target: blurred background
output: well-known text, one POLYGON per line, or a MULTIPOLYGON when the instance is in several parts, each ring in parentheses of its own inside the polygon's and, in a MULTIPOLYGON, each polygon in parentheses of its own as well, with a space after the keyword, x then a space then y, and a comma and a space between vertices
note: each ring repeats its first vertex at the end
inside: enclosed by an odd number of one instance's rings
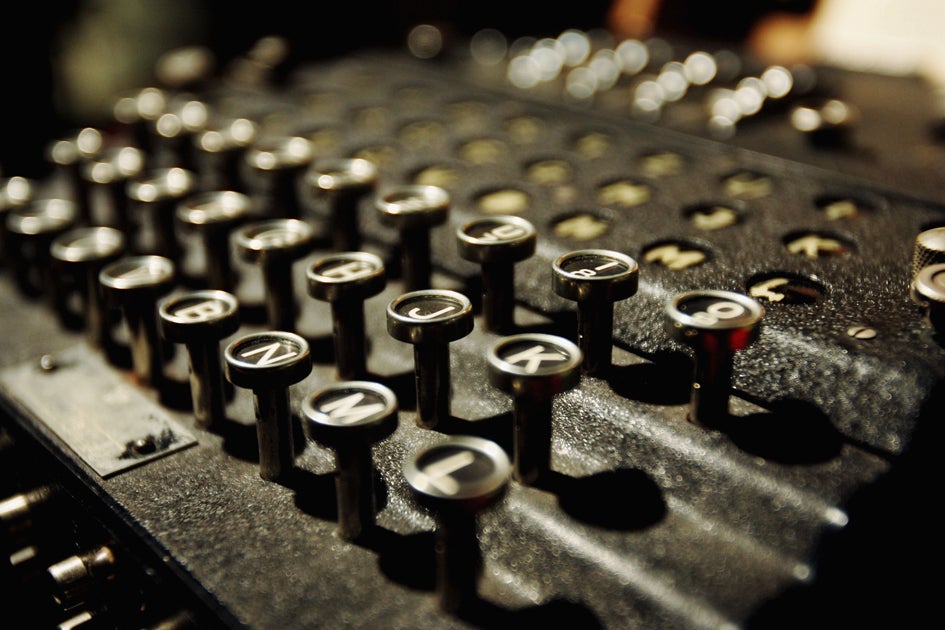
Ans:
POLYGON ((921 73, 937 84, 945 83, 945 45, 941 36, 945 22, 945 3, 940 0, 653 0, 587 0, 571 3, 477 1, 321 2, 307 5, 283 0, 246 4, 209 0, 60 0, 42 3, 8 3, 3 20, 9 32, 0 39, 0 67, 5 80, 0 117, 0 173, 39 177, 49 168, 42 153, 45 142, 77 126, 102 124, 117 93, 153 82, 156 59, 165 51, 179 46, 204 45, 213 50, 220 68, 248 50, 263 35, 281 35, 290 43, 290 65, 368 47, 402 46, 410 28, 419 23, 436 24, 446 35, 469 36, 483 28, 496 28, 511 38, 522 36, 553 36, 568 28, 605 28, 622 37, 668 36, 744 47, 771 63, 825 62, 872 71, 903 74, 921 73))

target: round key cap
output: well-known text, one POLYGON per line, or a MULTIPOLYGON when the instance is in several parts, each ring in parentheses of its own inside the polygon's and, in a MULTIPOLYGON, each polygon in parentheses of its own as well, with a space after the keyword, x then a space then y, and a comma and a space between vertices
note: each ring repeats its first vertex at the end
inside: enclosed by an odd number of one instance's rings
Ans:
POLYGON ((132 237, 137 227, 129 207, 130 201, 127 191, 129 183, 139 178, 143 173, 145 166, 145 157, 141 149, 131 146, 105 148, 96 159, 83 163, 81 174, 83 181, 88 183, 90 200, 96 200, 96 193, 104 196, 110 212, 109 219, 105 224, 115 226, 123 232, 128 240, 132 237))
POLYGON ((487 351, 490 383, 513 396, 513 475, 520 482, 530 484, 538 481, 550 471, 553 401, 555 396, 576 386, 580 380, 581 350, 568 340, 558 336, 534 333, 528 333, 503 337, 487 351))
POLYGON ((438 519, 436 553, 437 581, 436 589, 439 607, 446 612, 457 612, 477 600, 478 583, 481 573, 481 554, 477 538, 476 515, 500 500, 508 486, 510 475, 510 464, 507 456, 500 446, 488 440, 470 436, 454 436, 434 445, 421 449, 406 460, 403 470, 405 478, 422 504, 429 506, 438 519))
POLYGON ((266 296, 266 308, 270 328, 281 330, 294 330, 298 306, 294 300, 293 262, 311 252, 314 242, 314 231, 308 223, 297 219, 272 219, 249 223, 237 231, 235 238, 236 247, 245 261, 259 265, 262 273, 266 296))
POLYGON ((170 259, 161 256, 147 255, 124 258, 109 264, 101 269, 99 277, 107 304, 117 307, 122 313, 129 336, 134 373, 140 382, 158 387, 163 381, 163 359, 160 336, 158 331, 157 300, 172 290, 176 272, 174 264, 170 259))
POLYGON ((255 402, 257 432, 261 478, 271 481, 283 479, 293 470, 295 453, 289 393, 289 386, 302 380, 310 374, 312 367, 309 346, 305 339, 291 332, 279 331, 246 334, 229 344, 224 352, 226 377, 235 386, 253 390, 255 402))
POLYGON ((377 179, 377 167, 370 161, 362 159, 325 158, 315 161, 305 174, 305 183, 314 193, 316 198, 323 200, 329 213, 333 248, 337 251, 352 251, 361 248, 358 214, 361 202, 367 195, 373 192, 377 179))
POLYGON ((177 221, 186 228, 198 233, 201 241, 204 264, 204 277, 207 287, 232 292, 235 282, 231 259, 230 234, 250 216, 251 208, 251 198, 244 194, 228 190, 203 192, 189 197, 180 203, 176 210, 177 221))
POLYGON ((288 135, 289 136, 268 136, 260 138, 246 152, 245 159, 251 172, 264 190, 268 206, 260 209, 265 216, 285 218, 301 218, 302 208, 297 189, 301 177, 312 161, 314 154, 311 142, 304 137, 288 135))
POLYGON ((47 295, 51 301, 55 299, 55 279, 51 277, 50 254, 50 245, 54 239, 75 227, 77 218, 75 204, 70 200, 58 198, 33 199, 29 204, 15 206, 6 213, 5 221, 8 255, 18 287, 25 295, 34 296, 47 295))
POLYGON ((158 310, 164 337, 170 341, 184 344, 188 352, 189 375, 194 414, 197 426, 209 430, 221 425, 225 418, 226 393, 224 387, 220 342, 237 331, 239 327, 239 306, 236 296, 216 289, 190 292, 169 298, 161 302, 158 310))
POLYGON ((139 178, 128 182, 127 195, 137 206, 135 213, 146 213, 151 220, 145 231, 143 242, 139 247, 145 252, 177 260, 183 252, 175 230, 175 214, 177 205, 194 192, 196 179, 192 171, 177 167, 171 167, 149 171, 139 178))
POLYGON ((380 216, 382 223, 396 229, 400 235, 401 264, 403 280, 406 291, 429 289, 432 272, 430 254, 430 231, 434 226, 442 224, 447 220, 451 200, 447 191, 436 186, 418 185, 403 185, 387 191, 377 198, 375 204, 380 216))
POLYGON ((945 331, 945 262, 924 267, 918 274, 913 286, 913 292, 918 302, 924 305, 929 321, 940 335, 945 331))
POLYGON ((563 298, 577 302, 578 316, 578 345, 583 354, 582 369, 586 374, 595 375, 610 369, 612 358, 614 310, 614 302, 629 298, 636 293, 638 286, 638 265, 632 258, 616 251, 593 249, 571 251, 553 262, 553 284, 555 293, 563 298))
POLYGON ((726 419, 728 415, 734 353, 750 345, 759 335, 764 309, 757 301, 743 294, 727 291, 701 290, 682 293, 670 301, 666 309, 666 328, 673 337, 691 347, 694 352, 694 375, 689 416, 691 422, 705 426, 710 426, 726 419))
POLYGON ((331 306, 336 361, 339 377, 345 379, 359 378, 366 375, 365 322, 364 309, 365 300, 378 294, 386 287, 386 277, 383 262, 378 256, 365 252, 342 252, 318 259, 307 270, 308 291, 313 298, 329 302, 331 306))
MULTIPOLYGON (((58 270, 75 278, 77 291, 80 297, 84 314, 84 325, 90 342, 96 347, 103 348, 109 337, 110 324, 104 302, 99 276, 101 269, 119 259, 125 252, 125 237, 118 229, 104 226, 96 227, 76 228, 56 238, 50 246, 50 252, 58 270)), ((66 309, 65 296, 59 295, 57 301, 59 309, 66 309)))
POLYGON ((509 332, 514 326, 514 264, 534 254, 536 246, 536 231, 533 225, 525 219, 513 216, 500 216, 474 220, 457 229, 458 252, 465 260, 480 263, 483 288, 483 320, 485 329, 494 332, 509 332))
POLYGON ((387 325, 389 333, 397 340, 413 344, 415 361, 418 425, 427 428, 435 428, 439 422, 449 419, 451 415, 451 395, 449 342, 462 338, 470 333, 474 325, 471 302, 463 295, 454 291, 429 289, 407 293, 393 300, 387 307, 387 325))
POLYGON ((393 391, 381 384, 365 381, 346 381, 327 386, 309 395, 302 403, 302 414, 306 421, 309 437, 334 450, 336 466, 335 478, 338 514, 338 535, 347 540, 354 540, 374 525, 377 506, 374 485, 374 467, 372 463, 371 448, 373 444, 389 436, 397 427, 398 402, 393 391))

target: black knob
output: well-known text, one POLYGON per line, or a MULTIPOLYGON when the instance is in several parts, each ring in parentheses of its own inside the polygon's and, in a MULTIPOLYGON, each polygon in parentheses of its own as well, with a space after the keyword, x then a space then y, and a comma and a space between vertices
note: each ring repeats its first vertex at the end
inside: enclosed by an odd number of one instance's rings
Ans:
POLYGON ((308 291, 314 299, 330 302, 334 335, 335 357, 339 377, 343 379, 361 378, 367 374, 366 362, 364 302, 367 298, 377 295, 385 288, 386 282, 385 270, 382 259, 375 255, 365 252, 342 252, 324 257, 312 263, 307 271, 308 291))
POLYGON ((54 239, 75 227, 76 223, 76 206, 71 200, 58 198, 33 199, 29 204, 15 206, 6 213, 5 222, 8 256, 19 289, 26 295, 36 297, 45 294, 51 301, 55 299, 55 279, 51 274, 52 268, 50 264, 50 246, 54 239))
MULTIPOLYGON (((99 274, 102 268, 118 260, 125 252, 125 237, 118 229, 104 226, 76 228, 56 238, 50 246, 50 254, 55 263, 56 270, 73 278, 82 305, 84 325, 90 342, 95 347, 104 348, 109 337, 110 323, 99 280, 99 274)), ((57 307, 65 318, 67 305, 66 296, 60 294, 57 298, 57 307)))
POLYGON ((513 216, 501 216, 474 220, 457 229, 459 253, 465 260, 480 263, 483 288, 483 317, 485 330, 495 332, 509 332, 514 326, 514 264, 534 254, 536 247, 536 231, 533 225, 525 219, 513 216))
POLYGON ((354 540, 374 525, 377 508, 371 448, 373 444, 391 435, 397 427, 398 402, 394 393, 382 384, 364 381, 347 381, 329 385, 309 395, 302 403, 302 415, 307 421, 308 435, 314 440, 334 450, 336 467, 335 478, 338 514, 338 535, 347 540, 354 540))
POLYGON ((415 361, 418 425, 427 428, 435 428, 439 422, 450 419, 451 413, 451 394, 449 342, 462 338, 470 333, 474 325, 471 302, 463 295, 454 291, 429 289, 411 292, 398 297, 389 304, 387 310, 387 329, 395 339, 413 344, 415 361))
POLYGON ((259 207, 264 216, 287 218, 301 218, 302 208, 298 190, 302 176, 314 157, 313 149, 310 141, 304 137, 288 135, 289 136, 266 136, 258 139, 254 145, 247 150, 245 158, 250 170, 262 190, 262 195, 266 200, 266 207, 259 207))
POLYGON ((295 300, 293 266, 296 260, 310 253, 314 245, 314 231, 308 223, 297 219, 272 219, 249 223, 238 230, 235 237, 236 247, 245 261, 259 265, 262 273, 269 327, 278 330, 294 330, 298 306, 295 300))
POLYGON ((582 353, 576 345, 564 338, 547 334, 527 333, 505 337, 496 342, 487 352, 490 383, 513 396, 513 475, 519 482, 530 484, 538 481, 550 471, 553 401, 555 396, 576 386, 579 382, 582 353))
POLYGON ((358 214, 361 201, 374 190, 377 179, 377 167, 370 161, 363 159, 326 158, 317 161, 309 168, 305 176, 305 181, 315 198, 324 202, 329 214, 333 249, 337 251, 349 251, 358 250, 361 246, 358 214))
POLYGON ((98 196, 103 196, 109 214, 103 224, 118 227, 129 240, 137 229, 137 224, 131 214, 127 189, 130 182, 140 177, 145 167, 145 156, 140 149, 130 146, 106 148, 96 159, 84 162, 81 173, 83 181, 87 182, 89 198, 94 207, 98 196))
POLYGON ((945 263, 940 263, 923 267, 916 277, 913 287, 913 293, 919 303, 923 305, 930 322, 939 334, 945 333, 945 263))
POLYGON ((578 316, 577 343, 583 354, 582 369, 586 374, 597 375, 610 368, 612 361, 614 302, 628 298, 636 293, 638 286, 638 265, 632 258, 618 252, 598 249, 587 249, 569 252, 558 258, 553 264, 553 284, 555 293, 564 298, 577 302, 578 316))
POLYGON ((148 216, 149 222, 143 229, 143 243, 139 244, 139 249, 146 253, 163 256, 177 260, 182 254, 182 249, 177 237, 175 225, 176 206, 194 192, 196 180, 193 171, 177 167, 171 167, 149 171, 141 177, 129 182, 127 186, 127 194, 136 205, 135 214, 142 213, 148 216))
POLYGON ((228 190, 205 192, 189 197, 179 204, 176 211, 177 220, 183 227, 197 233, 200 239, 204 263, 204 276, 207 287, 231 292, 236 282, 232 268, 230 240, 230 234, 250 216, 251 208, 251 199, 245 194, 228 190))
POLYGON ((454 436, 436 444, 422 449, 406 460, 403 468, 405 477, 421 504, 433 510, 438 522, 436 532, 437 597, 440 608, 447 612, 459 611, 476 601, 478 596, 478 581, 482 571, 480 546, 478 541, 476 515, 496 503, 503 495, 508 486, 510 474, 510 465, 506 453, 495 443, 481 438, 468 436, 454 436))
POLYGON ((447 220, 451 200, 449 194, 443 189, 435 186, 415 185, 403 185, 387 191, 377 198, 376 207, 379 212, 382 223, 396 229, 400 235, 401 266, 405 291, 416 291, 430 288, 432 271, 430 252, 430 231, 434 226, 442 224, 447 220))
POLYGON ((289 391, 289 386, 302 380, 310 374, 312 367, 309 346, 305 339, 291 332, 279 331, 251 333, 231 342, 224 352, 226 377, 235 386, 253 390, 254 395, 260 467, 260 475, 264 480, 274 481, 283 479, 293 470, 295 453, 289 391))
POLYGON ((673 337, 691 347, 694 352, 694 375, 689 418, 691 422, 705 426, 711 426, 725 420, 728 415, 734 353, 745 348, 759 336, 764 309, 757 301, 743 294, 727 291, 701 290, 682 293, 671 300, 666 309, 666 328, 673 337))
POLYGON ((224 386, 220 347, 220 342, 237 331, 239 327, 239 305, 236 297, 229 293, 217 290, 203 290, 177 295, 162 301, 158 310, 165 338, 172 342, 181 343, 187 347, 190 384, 194 415, 198 427, 209 430, 220 427, 225 419, 226 393, 224 386))
POLYGON ((128 332, 134 373, 141 383, 160 386, 163 379, 163 357, 161 349, 161 340, 158 330, 157 302, 159 298, 170 292, 173 287, 176 269, 173 262, 168 258, 152 255, 123 258, 103 267, 99 274, 99 281, 103 287, 106 303, 120 310, 128 332))

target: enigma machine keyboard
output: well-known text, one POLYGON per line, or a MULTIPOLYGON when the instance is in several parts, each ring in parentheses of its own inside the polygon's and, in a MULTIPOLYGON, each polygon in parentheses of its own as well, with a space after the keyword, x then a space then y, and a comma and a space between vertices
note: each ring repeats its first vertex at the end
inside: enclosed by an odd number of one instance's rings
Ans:
MULTIPOLYGON (((301 65, 284 78, 266 70, 267 41, 227 72, 153 85, 116 99, 114 124, 85 128, 50 145, 51 176, 43 180, 2 173, 2 490, 0 524, 5 628, 491 628, 560 623, 573 628, 767 628, 917 620, 935 602, 934 532, 931 501, 939 479, 929 461, 942 415, 945 212, 935 197, 880 178, 760 152, 584 102, 606 77, 626 82, 647 66, 644 43, 612 48, 595 67, 547 79, 544 50, 488 64, 489 41, 479 39, 478 57, 366 51, 301 65)), ((692 52, 633 94, 637 112, 715 93, 711 125, 723 131, 761 107, 789 110, 800 74, 784 68, 742 69, 739 79, 720 77, 723 58, 692 52)), ((844 118, 827 106, 805 110, 799 124, 819 142, 837 141, 844 118)), ((175 57, 185 72, 199 55, 175 57)))

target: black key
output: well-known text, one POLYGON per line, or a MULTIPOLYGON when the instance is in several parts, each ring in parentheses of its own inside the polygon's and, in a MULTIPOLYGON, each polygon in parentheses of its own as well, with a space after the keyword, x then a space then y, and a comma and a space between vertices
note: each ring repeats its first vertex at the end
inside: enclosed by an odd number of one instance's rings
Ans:
POLYGON ((593 249, 571 251, 553 262, 553 284, 555 293, 564 298, 577 302, 578 316, 577 343, 583 354, 582 369, 586 374, 597 375, 609 369, 612 361, 614 302, 628 298, 636 293, 638 286, 638 264, 631 258, 616 251, 593 249))
POLYGON ((225 419, 226 394, 224 386, 220 347, 220 342, 237 331, 239 327, 239 305, 236 297, 229 293, 217 290, 205 290, 181 294, 162 301, 158 310, 165 338, 173 342, 184 344, 187 348, 191 394, 196 425, 201 428, 209 430, 220 427, 225 419))
POLYGON ((294 331, 298 307, 294 295, 293 265, 296 260, 308 254, 314 245, 314 231, 308 223, 297 219, 271 219, 247 224, 236 233, 235 240, 237 248, 244 260, 260 266, 265 287, 266 305, 269 327, 278 330, 294 331))
POLYGON ((492 332, 509 333, 514 327, 514 265, 534 254, 536 246, 536 230, 529 221, 515 216, 500 216, 471 221, 457 229, 457 240, 460 255, 467 260, 480 263, 483 288, 483 321, 485 329, 492 332))
POLYGON ((726 291, 703 290, 683 293, 671 300, 666 309, 666 328, 674 338, 691 347, 694 352, 694 375, 689 416, 690 421, 707 427, 725 420, 729 414, 729 401, 734 353, 745 348, 759 336, 764 309, 757 301, 743 294, 726 291))
POLYGON ((169 293, 175 280, 176 270, 173 262, 168 258, 152 255, 146 255, 121 259, 105 266, 99 273, 99 281, 103 287, 107 305, 119 308, 121 312, 129 335, 134 374, 141 383, 159 387, 163 380, 163 357, 158 326, 157 303, 159 298, 169 293))
POLYGON ((55 280, 50 263, 50 246, 54 239, 75 227, 77 222, 76 205, 70 200, 59 198, 34 199, 28 204, 15 206, 6 213, 5 222, 7 255, 19 289, 26 295, 35 297, 46 295, 55 307, 55 280))
POLYGON ((262 478, 269 481, 284 480, 293 468, 295 456, 289 386, 306 378, 313 368, 308 344, 305 339, 291 332, 277 331, 248 334, 230 343, 224 352, 226 377, 233 385, 253 390, 255 404, 260 472, 262 478))
POLYGON ((298 188, 303 174, 310 164, 314 156, 311 142, 304 137, 287 135, 289 136, 269 136, 258 139, 254 145, 247 150, 245 159, 253 176, 259 185, 267 206, 258 208, 264 216, 283 218, 300 218, 302 214, 302 205, 298 193, 298 188))
MULTIPOLYGON (((84 324, 90 343, 95 347, 104 348, 109 337, 110 323, 104 301, 99 275, 102 268, 116 261, 125 253, 126 239, 120 231, 112 227, 99 226, 93 227, 76 228, 56 238, 50 246, 50 253, 56 268, 61 274, 75 279, 76 288, 82 303, 84 324)), ((65 319, 66 298, 63 294, 57 297, 57 307, 65 319)))
POLYGON ((476 528, 476 515, 501 500, 509 484, 510 467, 507 455, 496 443, 481 438, 468 436, 454 436, 434 445, 421 449, 406 460, 403 470, 406 480, 422 504, 431 507, 437 518, 436 565, 437 569, 436 590, 439 608, 447 612, 459 612, 478 600, 477 585, 482 568, 481 555, 476 528))
POLYGON ((396 229, 400 235, 401 265, 405 291, 415 291, 431 288, 430 230, 435 226, 442 224, 447 220, 450 203, 450 195, 443 189, 435 186, 413 185, 403 185, 387 191, 376 199, 376 209, 379 210, 381 222, 396 229))
POLYGON ((331 306, 336 361, 339 378, 350 379, 363 377, 367 374, 366 360, 364 303, 367 298, 377 295, 386 287, 386 277, 383 262, 378 256, 365 252, 343 252, 327 256, 313 263, 307 270, 308 291, 313 298, 329 302, 331 306))
POLYGON ((142 242, 138 244, 139 250, 145 253, 163 256, 176 260, 182 255, 182 249, 177 237, 175 226, 176 206, 194 192, 196 183, 195 174, 189 170, 177 167, 170 167, 148 171, 139 178, 128 182, 127 193, 136 206, 133 212, 147 215, 149 220, 144 228, 142 242))
POLYGON ((334 450, 336 467, 335 479, 338 516, 337 534, 343 539, 353 540, 374 526, 377 509, 371 448, 373 444, 391 435, 397 427, 398 402, 393 391, 380 384, 366 381, 346 381, 327 386, 309 395, 302 403, 302 415, 307 421, 308 434, 312 439, 334 450))
POLYGON ((430 289, 411 292, 398 297, 389 304, 387 310, 387 326, 389 332, 394 338, 414 345, 418 422, 419 426, 432 429, 451 416, 451 395, 449 342, 464 337, 472 331, 474 323, 471 302, 463 295, 454 291, 430 289))
POLYGON ((233 191, 225 190, 199 193, 186 199, 179 204, 176 210, 177 221, 184 227, 197 233, 201 241, 204 264, 204 277, 207 288, 232 291, 236 281, 232 267, 230 240, 231 233, 249 217, 251 212, 251 199, 245 194, 233 191))
POLYGON ((330 220, 330 231, 333 248, 337 251, 354 251, 360 249, 361 243, 358 214, 361 201, 374 191, 377 179, 377 167, 370 161, 363 159, 326 159, 316 161, 306 172, 305 181, 315 198, 323 201, 327 208, 330 220))
POLYGON ((557 395, 579 384, 582 354, 579 348, 568 340, 557 336, 533 333, 526 333, 504 337, 496 342, 487 353, 490 383, 513 396, 513 474, 516 480, 528 484, 538 481, 550 471, 553 399, 557 395))

